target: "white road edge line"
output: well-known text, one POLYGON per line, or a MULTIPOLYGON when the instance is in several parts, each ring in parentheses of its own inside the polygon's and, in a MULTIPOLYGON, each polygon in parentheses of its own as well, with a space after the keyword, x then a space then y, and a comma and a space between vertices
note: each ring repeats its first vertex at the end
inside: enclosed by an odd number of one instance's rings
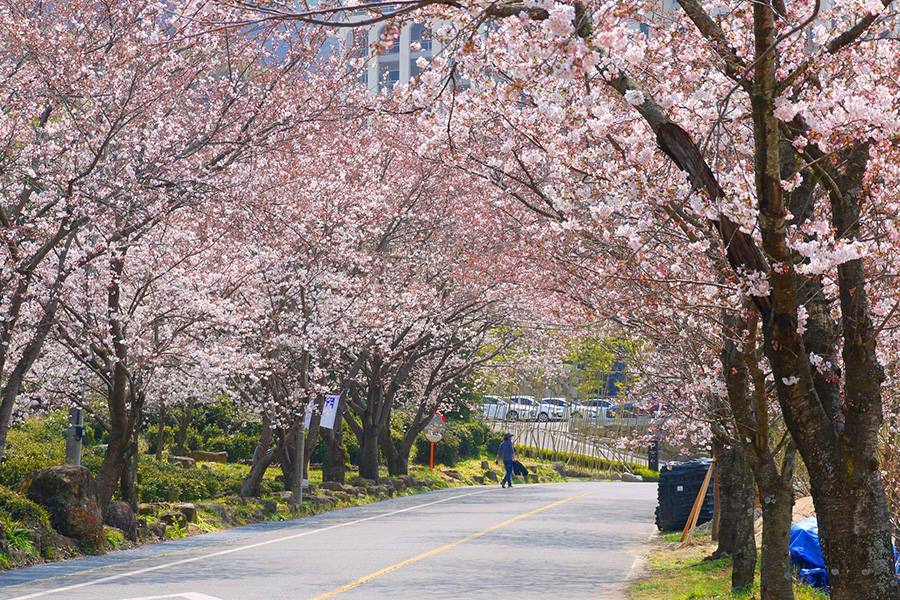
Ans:
POLYGON ((67 586, 46 590, 12 598, 8 600, 27 600, 59 593, 138 575, 211 558, 230 554, 299 538, 331 530, 391 516, 466 497, 491 492, 493 488, 462 494, 377 515, 306 531, 291 535, 201 555, 105 577, 67 586))

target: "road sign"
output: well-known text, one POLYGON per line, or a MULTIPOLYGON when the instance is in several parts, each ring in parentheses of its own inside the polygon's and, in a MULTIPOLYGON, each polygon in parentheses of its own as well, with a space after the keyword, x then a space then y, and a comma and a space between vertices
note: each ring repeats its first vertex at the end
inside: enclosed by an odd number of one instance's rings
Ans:
POLYGON ((433 417, 425 429, 425 437, 429 442, 436 443, 442 439, 446 427, 443 418, 436 414, 433 417))

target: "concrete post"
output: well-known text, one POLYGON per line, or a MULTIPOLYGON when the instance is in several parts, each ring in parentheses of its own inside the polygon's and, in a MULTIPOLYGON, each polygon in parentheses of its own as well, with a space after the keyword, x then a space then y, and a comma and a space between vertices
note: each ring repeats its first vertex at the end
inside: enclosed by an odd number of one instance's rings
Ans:
POLYGON ((82 441, 84 433, 83 416, 83 409, 72 407, 69 412, 69 426, 67 430, 66 451, 66 464, 80 465, 82 453, 82 441))

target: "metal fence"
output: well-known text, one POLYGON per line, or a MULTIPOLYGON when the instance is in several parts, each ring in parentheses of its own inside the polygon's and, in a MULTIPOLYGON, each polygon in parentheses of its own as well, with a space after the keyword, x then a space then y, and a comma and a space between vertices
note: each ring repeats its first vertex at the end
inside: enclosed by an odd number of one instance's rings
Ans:
MULTIPOLYGON (((539 413, 524 410, 512 411, 494 402, 477 407, 479 416, 495 431, 513 433, 515 445, 539 449, 548 452, 551 460, 578 464, 579 456, 605 460, 617 463, 629 463, 645 466, 649 465, 647 455, 622 449, 621 442, 634 439, 644 433, 651 424, 652 418, 645 416, 610 418, 604 411, 592 416, 575 413, 568 407, 559 414, 549 415, 545 412, 539 413)), ((624 467, 613 464, 612 469, 623 469, 624 467)))

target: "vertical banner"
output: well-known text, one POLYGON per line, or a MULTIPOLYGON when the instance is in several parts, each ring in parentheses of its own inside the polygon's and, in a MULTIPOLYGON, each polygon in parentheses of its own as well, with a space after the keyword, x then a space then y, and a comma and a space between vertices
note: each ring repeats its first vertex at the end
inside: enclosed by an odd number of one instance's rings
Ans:
POLYGON ((320 421, 320 427, 328 429, 333 429, 338 406, 340 398, 340 395, 336 394, 329 394, 325 396, 322 415, 320 421))
POLYGON ((305 410, 304 425, 305 429, 310 429, 312 416, 316 409, 316 403, 314 399, 309 400, 305 410))

